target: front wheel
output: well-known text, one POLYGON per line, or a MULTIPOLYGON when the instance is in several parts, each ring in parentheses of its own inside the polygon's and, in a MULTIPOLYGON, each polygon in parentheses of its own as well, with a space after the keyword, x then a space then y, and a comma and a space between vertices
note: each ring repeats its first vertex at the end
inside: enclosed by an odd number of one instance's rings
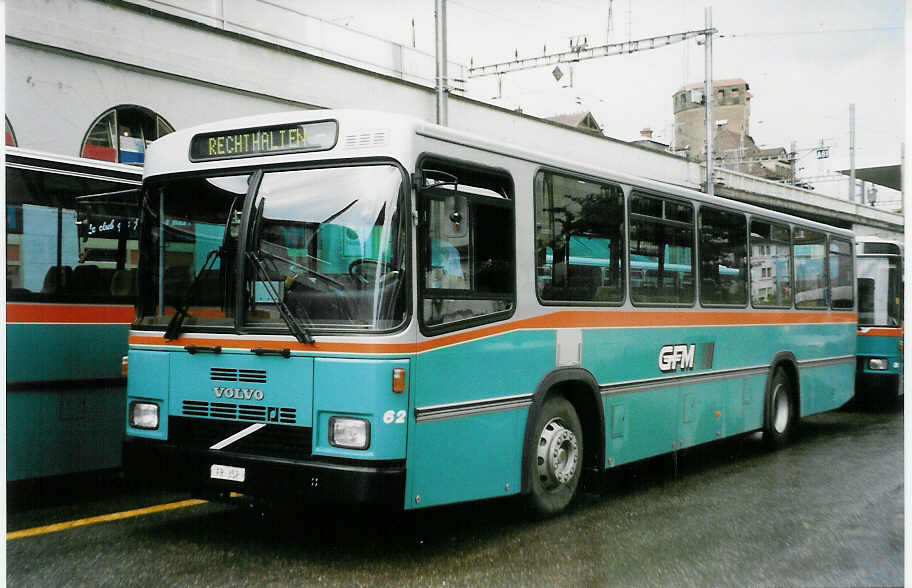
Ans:
POLYGON ((768 447, 775 449, 786 445, 794 433, 798 418, 795 399, 791 389, 791 382, 783 369, 777 368, 772 378, 768 412, 767 423, 764 429, 763 439, 768 447))
POLYGON ((540 516, 551 516, 563 510, 574 498, 580 479, 583 457, 583 439, 580 421, 572 404, 563 397, 554 396, 547 399, 541 409, 535 422, 534 433, 527 448, 528 469, 530 494, 528 498, 531 509, 540 516))

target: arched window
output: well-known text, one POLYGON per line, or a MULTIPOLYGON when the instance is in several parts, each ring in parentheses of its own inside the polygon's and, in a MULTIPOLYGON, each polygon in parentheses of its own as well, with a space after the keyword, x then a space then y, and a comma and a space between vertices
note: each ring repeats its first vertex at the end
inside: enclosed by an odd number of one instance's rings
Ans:
POLYGON ((173 127, 158 114, 146 108, 133 105, 122 105, 110 109, 97 118, 91 126, 84 139, 81 150, 81 156, 86 158, 137 165, 143 165, 146 144, 174 131, 173 127))
POLYGON ((5 140, 5 146, 18 146, 18 143, 15 134, 8 118, 9 117, 5 117, 5 131, 6 135, 5 140))

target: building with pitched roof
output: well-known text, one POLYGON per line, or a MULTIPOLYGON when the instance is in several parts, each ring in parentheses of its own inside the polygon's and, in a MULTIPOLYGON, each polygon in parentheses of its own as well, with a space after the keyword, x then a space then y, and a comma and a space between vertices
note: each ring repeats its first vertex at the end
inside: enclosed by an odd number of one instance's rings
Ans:
POLYGON ((594 117, 590 111, 583 111, 581 112, 569 113, 552 116, 545 119, 556 123, 575 128, 602 134, 602 128, 594 117))

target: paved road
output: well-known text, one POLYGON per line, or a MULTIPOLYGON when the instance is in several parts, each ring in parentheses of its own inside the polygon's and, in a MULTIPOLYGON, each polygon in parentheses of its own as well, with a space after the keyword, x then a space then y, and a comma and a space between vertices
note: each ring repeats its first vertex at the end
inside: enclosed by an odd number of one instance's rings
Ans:
MULTIPOLYGON (((729 440, 613 470, 601 491, 587 491, 567 514, 551 520, 530 522, 513 502, 493 501, 435 509, 417 513, 376 515, 357 511, 320 509, 307 513, 260 513, 240 506, 208 503, 166 512, 7 541, 9 586, 115 586, 130 585, 228 586, 336 585, 353 586, 493 585, 498 586, 788 586, 902 585, 903 581, 903 456, 902 406, 886 409, 844 410, 805 419, 799 440, 775 454, 764 450, 758 436, 729 440)), ((178 495, 115 492, 101 500, 25 509, 9 515, 9 531, 186 497, 178 495)))

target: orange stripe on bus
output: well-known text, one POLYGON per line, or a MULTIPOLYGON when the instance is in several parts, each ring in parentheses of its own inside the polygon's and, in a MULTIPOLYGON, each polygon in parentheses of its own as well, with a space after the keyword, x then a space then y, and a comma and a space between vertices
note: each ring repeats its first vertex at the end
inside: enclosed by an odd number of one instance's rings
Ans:
POLYGON ((62 304, 22 303, 7 303, 6 307, 7 323, 108 323, 128 324, 134 322, 135 316, 133 307, 126 305, 92 305, 62 304))
POLYGON ((293 351, 322 352, 345 352, 367 354, 414 353, 417 349, 414 343, 397 344, 391 343, 345 343, 317 342, 313 345, 303 344, 296 341, 233 339, 199 338, 182 336, 176 340, 166 340, 161 335, 151 336, 144 336, 130 335, 129 340, 130 345, 145 345, 164 346, 182 348, 187 345, 208 346, 220 346, 225 348, 246 349, 260 348, 271 349, 289 349, 293 351))
POLYGON ((456 344, 509 331, 521 329, 594 328, 631 328, 703 326, 728 326, 800 324, 854 323, 857 319, 855 313, 805 312, 692 312, 685 309, 681 311, 602 311, 596 310, 562 311, 484 328, 447 335, 423 342, 419 346, 419 350, 423 351, 447 345, 456 344))
POLYGON ((441 336, 418 343, 349 343, 319 342, 309 345, 293 341, 181 337, 177 340, 167 341, 160 336, 132 335, 129 340, 131 345, 147 345, 181 347, 186 345, 217 346, 228 348, 250 349, 256 347, 274 349, 287 348, 294 351, 368 353, 415 353, 467 342, 517 330, 568 328, 631 328, 707 326, 785 325, 792 324, 848 324, 857 321, 856 313, 806 312, 714 312, 666 311, 650 312, 628 311, 585 311, 560 311, 538 317, 517 320, 441 336))
MULTIPOLYGON (((188 316, 202 318, 226 318, 226 314, 219 308, 215 307, 188 307, 187 312, 188 316)), ((173 306, 166 306, 163 315, 166 316, 173 316, 177 311, 173 306)))
POLYGON ((903 336, 904 327, 897 327, 893 328, 887 327, 878 327, 876 328, 870 328, 858 331, 858 336, 875 336, 896 337, 903 336))

